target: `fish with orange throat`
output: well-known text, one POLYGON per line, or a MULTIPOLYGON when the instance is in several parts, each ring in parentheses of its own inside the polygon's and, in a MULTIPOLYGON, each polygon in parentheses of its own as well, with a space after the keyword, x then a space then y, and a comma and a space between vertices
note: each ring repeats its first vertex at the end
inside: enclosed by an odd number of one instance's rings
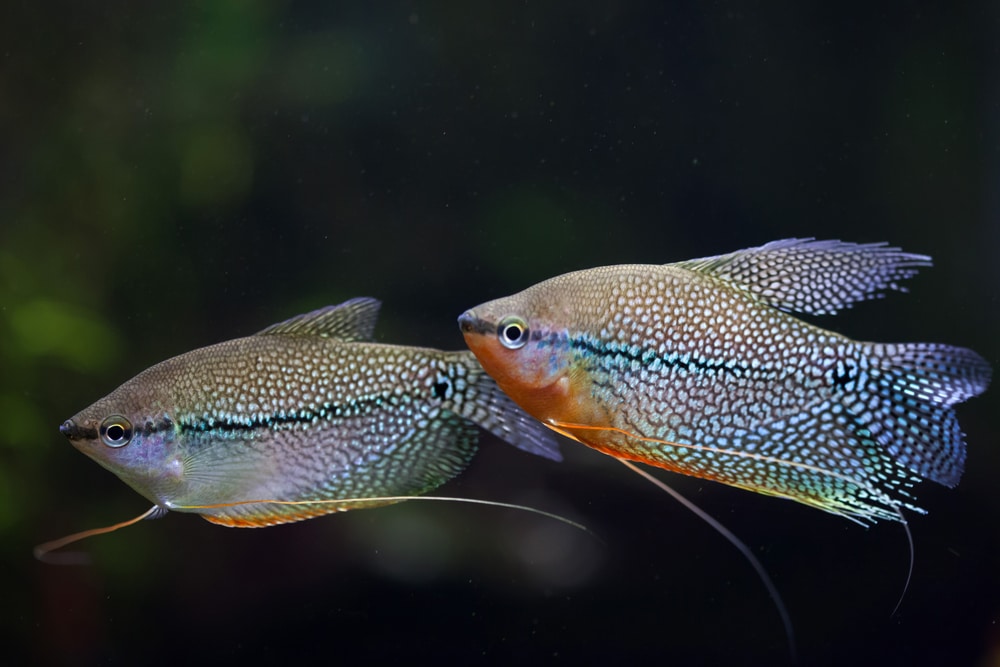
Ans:
POLYGON ((795 501, 858 521, 904 520, 901 507, 917 511, 911 488, 924 478, 948 486, 959 483, 967 451, 953 406, 986 390, 992 374, 989 364, 974 351, 942 344, 860 342, 800 320, 791 314, 828 315, 891 290, 906 291, 898 284, 931 264, 930 258, 878 244, 788 239, 733 253, 663 265, 606 266, 562 275, 467 311, 458 320, 468 346, 500 387, 530 414, 558 432, 612 456, 795 501))
MULTIPOLYGON (((199 514, 212 523, 238 527, 260 527, 306 519, 332 512, 382 505, 422 495, 458 475, 476 452, 479 427, 525 451, 554 460, 561 459, 555 435, 525 413, 502 393, 468 350, 454 352, 374 343, 373 332, 380 303, 372 298, 358 298, 274 324, 255 335, 191 351, 151 367, 61 425, 60 429, 73 445, 155 504, 151 510, 132 521, 63 538, 36 548, 39 557, 77 539, 109 531, 171 510, 199 514)), ((486 501, 450 499, 524 509, 580 526, 540 510, 486 501)))

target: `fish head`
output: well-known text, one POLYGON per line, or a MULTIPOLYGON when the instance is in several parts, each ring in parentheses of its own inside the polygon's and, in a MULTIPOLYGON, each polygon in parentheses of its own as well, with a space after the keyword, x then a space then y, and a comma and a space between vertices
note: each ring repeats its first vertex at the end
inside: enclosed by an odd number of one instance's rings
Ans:
POLYGON ((117 476, 141 495, 158 505, 169 508, 172 500, 180 495, 185 484, 185 462, 178 429, 169 414, 163 410, 150 410, 159 402, 137 394, 134 379, 67 420, 60 427, 60 431, 74 447, 117 476))
POLYGON ((583 380, 566 324, 570 305, 557 299, 545 299, 543 293, 533 288, 520 293, 482 304, 462 314, 458 321, 466 343, 486 371, 509 396, 535 418, 542 420, 563 416, 573 401, 579 379, 583 380))

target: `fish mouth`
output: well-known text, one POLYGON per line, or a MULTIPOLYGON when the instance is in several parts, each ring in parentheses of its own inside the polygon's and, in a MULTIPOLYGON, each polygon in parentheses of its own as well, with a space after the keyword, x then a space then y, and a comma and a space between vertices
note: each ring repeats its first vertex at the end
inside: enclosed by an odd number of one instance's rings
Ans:
POLYGON ((463 335, 476 334, 487 334, 493 331, 493 327, 489 323, 477 317, 474 310, 468 310, 458 318, 458 324, 463 335))
POLYGON ((79 425, 72 419, 68 419, 59 426, 59 431, 71 441, 90 439, 96 439, 98 435, 97 429, 93 427, 83 427, 79 425))

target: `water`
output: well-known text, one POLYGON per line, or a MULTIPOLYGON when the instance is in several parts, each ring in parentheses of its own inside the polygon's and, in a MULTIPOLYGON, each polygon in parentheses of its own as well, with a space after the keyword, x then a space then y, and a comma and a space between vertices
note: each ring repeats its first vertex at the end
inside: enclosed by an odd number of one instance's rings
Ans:
MULTIPOLYGON (((262 530, 228 530, 177 514, 81 544, 92 565, 59 568, 31 561, 31 546, 62 534, 121 520, 147 509, 143 500, 64 442, 57 425, 135 373, 171 355, 252 332, 299 312, 365 294, 384 300, 379 340, 456 349, 463 343, 454 318, 468 307, 570 270, 620 262, 665 262, 724 252, 792 235, 889 242, 936 259, 910 290, 820 323, 861 339, 941 341, 973 348, 1000 363, 997 86, 996 11, 990 3, 903 5, 879 15, 837 8, 654 7, 625 3, 576 3, 572 9, 520 3, 470 9, 397 2, 370 9, 331 9, 327 3, 236 3, 141 10, 120 1, 101 10, 66 2, 8 9, 1 24, 0 329, 0 562, 6 575, 0 619, 14 638, 1 649, 25 664, 237 663, 252 660, 435 660, 441 663, 594 663, 609 659, 677 664, 782 664, 787 654, 781 622, 751 569, 720 536, 612 460, 567 443, 561 465, 528 456, 492 440, 447 493, 530 504, 585 522, 605 543, 551 521, 494 509, 415 503, 262 530)), ((1000 553, 996 397, 992 391, 958 410, 969 444, 968 470, 958 490, 920 489, 928 517, 910 517, 917 549, 914 576, 898 617, 888 618, 905 580, 908 546, 898 525, 866 529, 793 504, 687 479, 663 476, 740 536, 763 561, 789 606, 804 664, 993 664, 1000 659, 1000 553)))

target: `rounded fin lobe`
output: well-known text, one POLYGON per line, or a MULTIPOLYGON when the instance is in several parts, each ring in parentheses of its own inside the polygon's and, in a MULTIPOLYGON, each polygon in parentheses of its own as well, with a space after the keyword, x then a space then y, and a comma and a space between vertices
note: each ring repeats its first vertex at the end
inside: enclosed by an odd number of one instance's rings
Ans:
POLYGON ((952 488, 958 483, 964 469, 966 446, 953 406, 984 392, 991 381, 992 368, 980 355, 970 349, 938 344, 917 343, 913 344, 868 344, 868 348, 881 372, 869 385, 868 392, 874 394, 875 401, 862 394, 855 399, 855 405, 864 404, 866 411, 862 420, 873 438, 887 448, 890 455, 901 465, 924 478, 952 488))
POLYGON ((468 394, 459 408, 460 414, 480 427, 521 450, 556 461, 562 460, 559 444, 550 429, 528 414, 511 399, 483 369, 471 352, 463 351, 454 354, 460 355, 468 373, 468 394))

